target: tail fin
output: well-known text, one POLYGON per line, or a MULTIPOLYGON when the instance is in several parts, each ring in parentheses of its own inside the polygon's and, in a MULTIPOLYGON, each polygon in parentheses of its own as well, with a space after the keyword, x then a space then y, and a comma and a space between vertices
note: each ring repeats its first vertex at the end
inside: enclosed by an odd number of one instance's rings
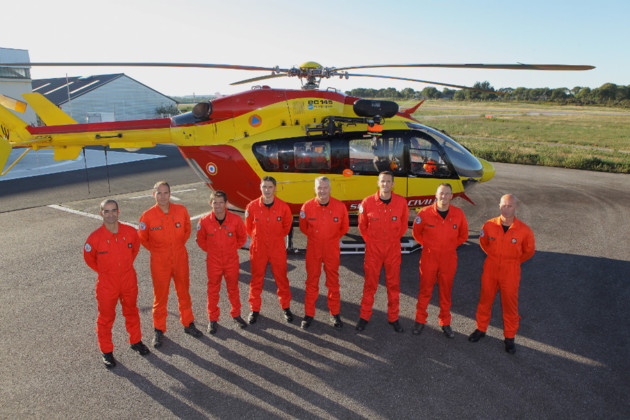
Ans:
POLYGON ((49 126, 54 125, 64 125, 77 124, 77 122, 63 111, 39 93, 27 93, 22 95, 27 102, 34 110, 45 124, 49 126))
POLYGON ((0 171, 4 168, 12 148, 12 143, 29 140, 32 137, 26 128, 28 125, 3 106, 0 106, 0 171))

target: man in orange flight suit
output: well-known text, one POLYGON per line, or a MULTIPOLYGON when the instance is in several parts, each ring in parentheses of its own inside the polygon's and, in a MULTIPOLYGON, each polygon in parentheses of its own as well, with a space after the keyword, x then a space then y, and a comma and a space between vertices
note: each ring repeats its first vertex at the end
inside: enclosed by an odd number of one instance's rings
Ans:
POLYGON ((339 266, 340 262, 340 252, 339 241, 347 232, 349 228, 349 223, 347 210, 344 204, 330 195, 331 189, 330 180, 323 176, 315 179, 315 189, 316 197, 308 201, 302 206, 300 214, 300 230, 307 236, 306 265, 307 278, 305 288, 305 315, 300 327, 306 329, 310 327, 315 314, 315 304, 319 294, 319 281, 323 263, 326 276, 326 286, 328 290, 328 306, 333 326, 338 329, 342 328, 343 324, 340 317, 339 266))
POLYGON ((199 247, 207 253, 206 260, 208 283, 208 288, 207 292, 209 324, 208 333, 213 334, 217 333, 220 311, 218 304, 222 277, 225 277, 227 291, 231 306, 230 314, 235 322, 241 328, 246 328, 247 324, 241 317, 241 308, 238 279, 239 275, 239 259, 237 250, 245 244, 247 237, 244 224, 241 217, 227 210, 227 197, 225 192, 219 190, 211 193, 210 198, 210 204, 213 210, 210 214, 202 217, 198 223, 196 240, 199 247))
POLYGON ((138 232, 142 244, 151 254, 151 272, 154 290, 153 321, 155 335, 152 342, 154 347, 161 347, 163 340, 163 336, 166 331, 167 305, 171 278, 173 279, 179 304, 180 320, 184 327, 184 332, 195 337, 201 337, 202 333, 196 328, 192 311, 192 305, 189 293, 189 269, 186 242, 190 236, 191 230, 190 220, 187 210, 183 205, 175 204, 170 202, 170 185, 164 181, 160 181, 155 184, 153 194, 156 204, 141 215, 138 232))
POLYGON ((286 248, 284 239, 291 229, 293 220, 289 205, 275 196, 276 186, 276 180, 270 176, 266 176, 262 179, 260 188, 262 193, 261 197, 249 203, 246 208, 245 218, 246 230, 251 238, 250 253, 251 278, 249 300, 251 311, 248 318, 249 325, 256 323, 260 312, 263 283, 267 265, 269 262, 277 287, 277 294, 286 321, 290 323, 293 319, 293 315, 290 309, 291 294, 287 272, 286 248))
POLYGON ((468 225, 463 211, 450 203, 453 197, 451 184, 443 183, 438 188, 436 194, 436 202, 432 205, 424 208, 417 214, 412 231, 414 239, 423 247, 419 265, 420 283, 415 322, 413 333, 417 335, 422 332, 428 316, 427 309, 436 281, 438 282, 440 311, 439 316, 439 323, 445 335, 449 338, 454 338, 454 333, 451 327, 451 291, 457 266, 457 247, 468 239, 468 225))
POLYGON ((103 218, 103 225, 89 236, 84 247, 84 259, 88 266, 98 273, 96 288, 96 295, 98 310, 97 324, 96 329, 103 362, 106 368, 112 368, 117 365, 113 355, 112 328, 116 314, 115 310, 118 300, 120 300, 131 347, 135 351, 144 356, 150 353, 149 349, 141 342, 141 329, 139 313, 137 306, 137 297, 138 291, 137 278, 133 263, 139 251, 140 242, 135 229, 127 225, 118 223, 119 210, 117 202, 112 199, 101 202, 99 215, 103 218))
POLYGON ((505 351, 513 355, 516 351, 514 339, 519 326, 518 303, 518 292, 521 270, 521 264, 531 258, 535 251, 535 242, 532 230, 525 224, 519 220, 515 216, 518 205, 517 199, 511 194, 505 194, 500 201, 500 216, 489 220, 484 224, 480 234, 480 246, 487 255, 485 261, 481 281, 480 300, 477 309, 476 320, 477 328, 469 337, 469 341, 476 342, 485 336, 491 316, 491 308, 498 289, 500 291, 503 314, 505 351))
POLYGON ((392 192, 394 181, 393 173, 389 171, 379 173, 378 182, 379 190, 376 194, 366 197, 360 205, 358 222, 360 232, 366 244, 365 253, 364 269, 365 277, 359 321, 356 326, 357 331, 363 331, 371 318, 375 294, 377 289, 382 266, 385 266, 387 292, 388 302, 388 321, 395 331, 401 333, 403 329, 398 320, 399 308, 401 249, 400 238, 407 232, 409 212, 405 198, 392 192))

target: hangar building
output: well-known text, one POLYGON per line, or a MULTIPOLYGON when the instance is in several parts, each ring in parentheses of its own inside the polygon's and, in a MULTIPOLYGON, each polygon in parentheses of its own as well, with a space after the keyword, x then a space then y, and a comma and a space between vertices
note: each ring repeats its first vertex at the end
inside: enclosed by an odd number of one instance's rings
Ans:
POLYGON ((79 123, 133 120, 157 118, 168 116, 162 110, 175 109, 178 102, 121 73, 80 77, 73 77, 32 80, 32 91, 40 93, 64 111, 79 123))

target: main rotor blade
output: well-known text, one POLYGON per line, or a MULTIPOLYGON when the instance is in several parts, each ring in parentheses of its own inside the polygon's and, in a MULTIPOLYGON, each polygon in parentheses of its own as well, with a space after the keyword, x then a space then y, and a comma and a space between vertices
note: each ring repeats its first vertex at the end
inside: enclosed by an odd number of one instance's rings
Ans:
POLYGON ((230 83, 230 85, 237 85, 264 80, 274 78, 282 77, 286 77, 288 75, 286 74, 271 74, 273 75, 269 75, 257 77, 230 83))
POLYGON ((169 63, 147 62, 31 62, 29 63, 2 63, 1 66, 12 67, 46 66, 53 67, 57 66, 74 67, 96 67, 100 66, 113 67, 173 67, 196 68, 208 68, 227 69, 257 71, 273 71, 288 72, 288 69, 281 69, 270 67, 247 66, 241 65, 219 64, 195 63, 169 63))
POLYGON ((398 80, 409 81, 430 84, 456 88, 477 91, 485 93, 502 94, 506 94, 503 92, 491 91, 489 90, 460 85, 451 84, 439 82, 408 78, 399 77, 391 76, 375 75, 361 74, 353 74, 349 73, 348 76, 357 77, 363 77, 380 78, 398 80))
POLYGON ((366 68, 387 68, 391 67, 396 68, 425 68, 429 67, 434 68, 452 68, 475 69, 496 69, 519 70, 541 70, 564 71, 575 71, 590 70, 595 68, 595 66, 587 65, 572 65, 550 64, 525 64, 520 63, 516 64, 391 64, 373 65, 355 66, 335 68, 335 70, 363 69, 366 68))
POLYGON ((26 110, 27 103, 15 99, 11 97, 0 94, 0 106, 3 106, 9 109, 17 112, 24 113, 26 110))

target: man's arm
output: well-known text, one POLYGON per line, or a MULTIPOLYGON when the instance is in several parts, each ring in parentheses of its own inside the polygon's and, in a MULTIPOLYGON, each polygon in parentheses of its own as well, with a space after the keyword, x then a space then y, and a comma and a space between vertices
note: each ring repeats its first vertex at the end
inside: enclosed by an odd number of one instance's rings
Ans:
POLYGON ((535 252, 535 241, 533 233, 531 229, 527 226, 527 232, 524 239, 522 246, 523 252, 521 256, 521 263, 525 262, 533 256, 535 252))
POLYGON ((202 222, 203 219, 200 219, 197 226, 196 241, 198 245, 203 251, 207 252, 206 234, 206 230, 202 222))

